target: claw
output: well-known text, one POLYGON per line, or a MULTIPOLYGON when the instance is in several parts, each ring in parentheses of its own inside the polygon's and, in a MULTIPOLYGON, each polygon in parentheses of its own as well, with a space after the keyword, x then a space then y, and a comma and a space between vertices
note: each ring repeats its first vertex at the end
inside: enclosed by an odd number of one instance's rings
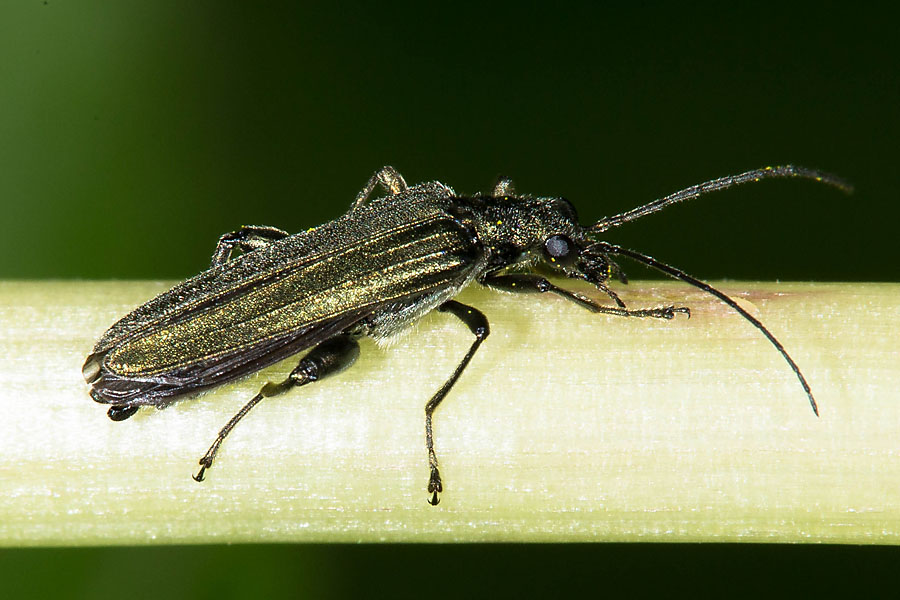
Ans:
POLYGON ((440 474, 437 468, 432 468, 430 479, 427 489, 428 493, 432 493, 432 498, 428 501, 432 506, 436 506, 440 501, 438 493, 443 491, 442 488, 442 483, 440 474))
POLYGON ((205 472, 209 466, 211 465, 201 460, 200 462, 201 468, 198 473, 191 476, 195 481, 200 482, 204 481, 205 476, 205 472))
POLYGON ((670 306, 665 309, 666 311, 664 318, 669 319, 673 319, 677 313, 686 314, 689 319, 691 312, 688 307, 680 307, 670 306))

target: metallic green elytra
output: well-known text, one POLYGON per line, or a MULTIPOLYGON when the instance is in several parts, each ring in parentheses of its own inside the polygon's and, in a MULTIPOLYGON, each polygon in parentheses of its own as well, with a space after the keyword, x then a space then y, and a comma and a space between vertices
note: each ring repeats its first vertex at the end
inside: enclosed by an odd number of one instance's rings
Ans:
POLYGON ((303 351, 309 350, 285 381, 267 384, 227 423, 201 461, 195 480, 202 480, 227 434, 250 409, 263 399, 342 371, 356 361, 359 337, 388 338, 434 309, 456 315, 476 337, 450 378, 426 404, 425 425, 430 472, 429 501, 436 505, 443 487, 433 443, 432 415, 489 333, 488 320, 479 310, 452 300, 467 285, 475 283, 506 292, 554 293, 598 314, 669 319, 680 313, 690 316, 686 307, 630 309, 607 284, 611 277, 628 282, 612 256, 627 257, 712 294, 734 309, 764 334, 793 369, 816 412, 816 404, 805 378, 782 346, 763 325, 722 292, 654 258, 597 239, 600 233, 676 203, 729 187, 766 178, 800 177, 824 182, 849 192, 850 187, 834 176, 801 167, 783 166, 766 168, 706 182, 585 227, 579 225, 574 207, 565 198, 517 196, 510 180, 502 177, 489 195, 459 196, 445 184, 433 182, 408 186, 396 169, 385 167, 373 175, 343 217, 292 236, 275 227, 247 226, 220 237, 209 269, 157 296, 113 325, 97 343, 82 368, 94 401, 110 405, 108 416, 116 422, 129 418, 142 406, 165 407, 177 398, 242 377, 303 351), (541 266, 565 277, 586 281, 613 300, 610 306, 558 286, 533 271, 541 266), (388 193, 384 198, 368 199, 377 184, 388 193))

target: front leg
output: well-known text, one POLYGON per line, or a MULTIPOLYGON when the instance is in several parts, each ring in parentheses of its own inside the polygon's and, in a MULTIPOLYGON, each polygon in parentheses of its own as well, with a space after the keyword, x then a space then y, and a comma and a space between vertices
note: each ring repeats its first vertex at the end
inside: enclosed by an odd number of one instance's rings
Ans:
POLYGON ((249 252, 266 246, 270 243, 288 236, 288 232, 269 226, 243 226, 239 230, 221 235, 211 261, 211 267, 215 267, 228 261, 235 247, 239 248, 244 252, 249 252))
POLYGON ((504 291, 522 293, 554 293, 583 307, 595 313, 609 314, 618 316, 672 319, 676 313, 682 313, 690 316, 690 309, 686 307, 676 307, 672 306, 650 309, 630 310, 622 307, 611 307, 602 305, 585 296, 557 287, 545 278, 535 274, 507 274, 505 275, 489 275, 480 280, 482 284, 492 288, 504 291))

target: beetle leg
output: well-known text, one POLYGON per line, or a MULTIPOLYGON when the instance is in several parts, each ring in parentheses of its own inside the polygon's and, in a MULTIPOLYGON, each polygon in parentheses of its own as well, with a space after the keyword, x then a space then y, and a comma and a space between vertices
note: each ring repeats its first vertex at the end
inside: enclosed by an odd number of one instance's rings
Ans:
POLYGON ((285 238, 290 234, 278 228, 267 226, 243 226, 239 230, 222 235, 219 239, 211 261, 211 267, 215 267, 228 261, 231 257, 232 252, 235 247, 239 247, 244 252, 248 252, 262 248, 270 243, 285 238))
POLYGON ((340 335, 320 343, 302 358, 297 366, 284 381, 277 383, 267 383, 261 389, 247 404, 238 411, 218 434, 215 440, 206 453, 199 461, 201 468, 193 478, 198 482, 202 481, 206 470, 210 468, 223 441, 242 418, 262 399, 282 394, 292 388, 314 382, 344 370, 355 362, 359 354, 359 346, 355 339, 347 335, 340 335))
POLYGON ((505 197, 514 195, 515 189, 513 181, 508 177, 504 176, 500 176, 497 181, 492 191, 492 197, 505 197))
POLYGON ((129 418, 135 414, 139 408, 139 406, 131 405, 114 405, 109 408, 107 414, 110 419, 117 422, 125 420, 129 418))
POLYGON ((380 184, 386 192, 392 195, 400 193, 406 190, 408 186, 405 180, 399 172, 393 166, 384 166, 369 179, 366 185, 358 194, 350 210, 352 210, 362 205, 366 200, 374 189, 376 185, 380 184))
POLYGON ((686 307, 678 307, 672 306, 649 309, 630 310, 623 307, 610 307, 602 305, 585 296, 557 287, 545 278, 535 274, 508 274, 504 275, 490 275, 483 278, 481 283, 489 287, 504 291, 522 293, 554 293, 573 302, 593 312, 621 316, 672 319, 677 312, 690 316, 690 309, 686 307))
POLYGON ((435 410, 459 378, 480 345, 488 336, 490 332, 489 325, 485 315, 475 308, 451 300, 440 305, 437 310, 451 313, 460 319, 476 337, 468 351, 451 376, 427 403, 425 409, 426 446, 427 446, 431 475, 427 490, 433 495, 429 501, 431 505, 436 505, 440 502, 438 495, 442 490, 442 482, 435 453, 432 428, 432 417, 435 410))

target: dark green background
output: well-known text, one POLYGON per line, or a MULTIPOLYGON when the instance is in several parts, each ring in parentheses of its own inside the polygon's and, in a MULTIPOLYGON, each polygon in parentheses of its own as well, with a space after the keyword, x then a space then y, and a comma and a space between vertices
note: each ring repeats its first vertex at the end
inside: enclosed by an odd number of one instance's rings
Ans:
MULTIPOLYGON (((116 2, 11 1, 0 6, 0 278, 183 278, 206 266, 217 236, 249 222, 299 230, 338 216, 375 168, 392 163, 412 182, 439 178, 464 193, 487 189, 500 172, 514 177, 521 191, 571 198, 586 221, 629 208, 693 183, 763 165, 791 162, 833 171, 857 184, 852 198, 808 182, 766 182, 699 200, 610 233, 610 239, 658 256, 704 278, 896 281, 900 121, 896 23, 889 15, 818 4, 805 8, 773 5, 571 6, 525 2, 482 5, 353 3, 313 6, 305 3, 188 1, 116 2)), ((500 590, 497 575, 513 589, 570 591, 580 582, 602 591, 611 577, 663 570, 696 578, 699 573, 770 567, 775 563, 834 559, 834 552, 798 553, 781 548, 631 547, 332 548, 280 547, 1 551, 0 578, 17 577, 58 595, 65 585, 82 597, 136 583, 137 590, 183 590, 185 596, 299 590, 365 595, 368 585, 395 586, 413 580, 416 596, 436 596, 442 588, 500 590)))
POLYGON ((813 12, 779 6, 700 10, 653 6, 627 11, 593 6, 561 10, 526 2, 476 8, 445 4, 387 9, 383 3, 308 6, 304 3, 170 2, 5 2, 0 13, 0 188, 5 228, 0 240, 0 278, 183 278, 206 266, 217 236, 244 224, 268 224, 295 231, 338 217, 376 167, 392 163, 412 182, 440 179, 462 192, 486 191, 500 172, 514 178, 522 192, 569 197, 586 221, 629 208, 694 183, 768 164, 792 162, 837 172, 857 185, 853 197, 807 182, 766 182, 678 207, 610 233, 610 239, 649 252, 702 277, 850 280, 897 280, 894 232, 899 214, 897 30, 884 16, 831 9, 813 12))

